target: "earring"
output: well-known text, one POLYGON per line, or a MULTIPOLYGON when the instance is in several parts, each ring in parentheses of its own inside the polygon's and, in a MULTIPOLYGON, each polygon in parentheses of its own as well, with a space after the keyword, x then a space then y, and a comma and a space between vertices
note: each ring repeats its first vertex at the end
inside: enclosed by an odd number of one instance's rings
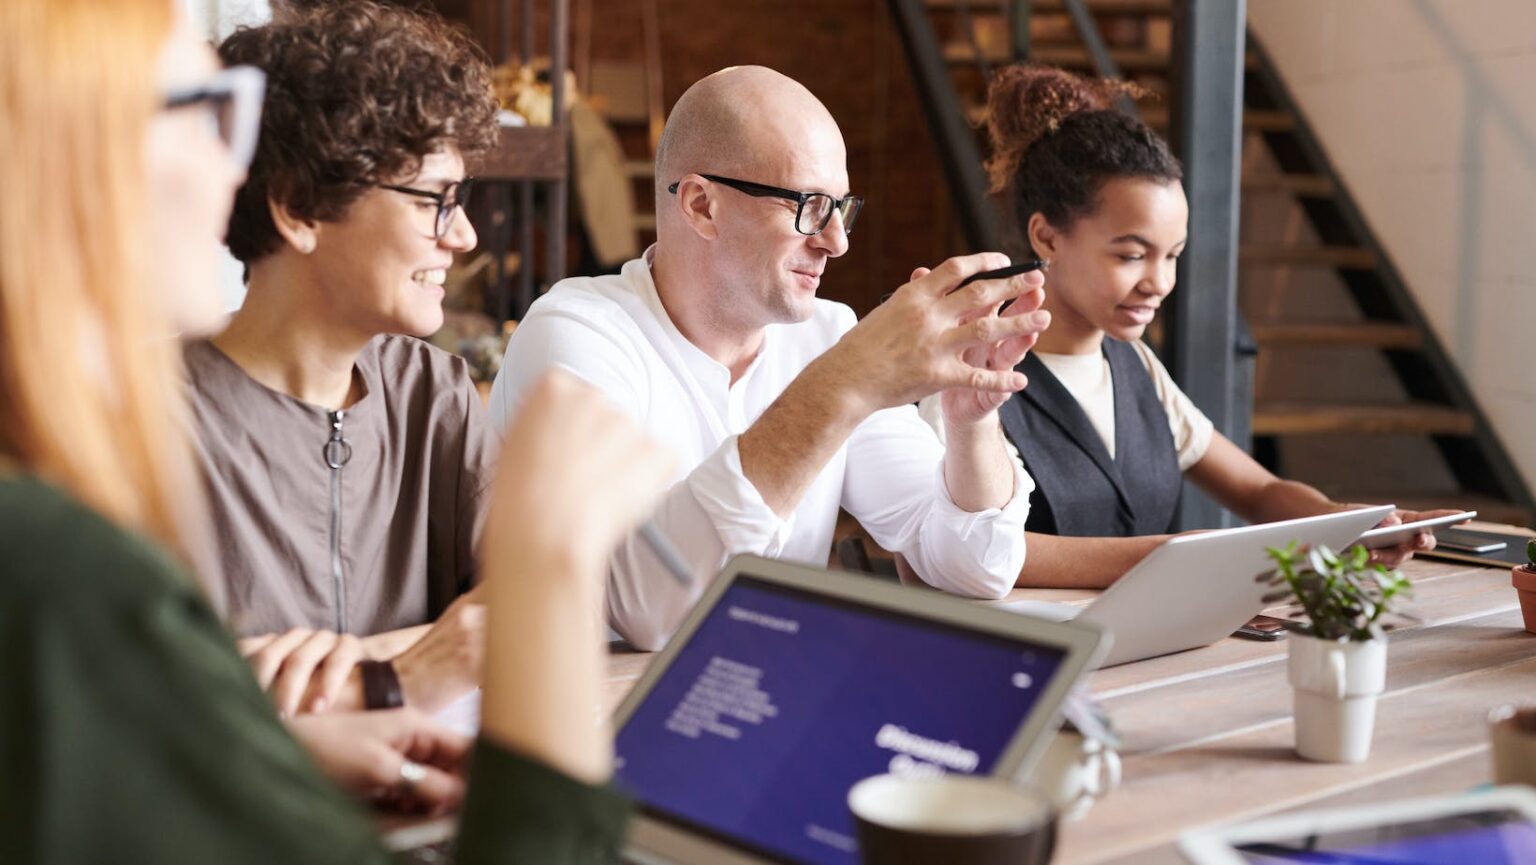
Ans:
POLYGON ((314 248, 314 244, 312 240, 306 238, 298 242, 298 251, 302 254, 309 254, 313 252, 314 248))

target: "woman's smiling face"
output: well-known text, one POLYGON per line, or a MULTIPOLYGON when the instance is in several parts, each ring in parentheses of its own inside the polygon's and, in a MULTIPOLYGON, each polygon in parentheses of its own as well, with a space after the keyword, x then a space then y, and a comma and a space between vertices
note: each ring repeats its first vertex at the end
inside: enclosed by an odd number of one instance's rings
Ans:
POLYGON ((1064 231, 1051 227, 1038 212, 1030 221, 1031 241, 1037 252, 1051 261, 1046 290, 1053 298, 1052 309, 1061 313, 1052 328, 1064 325, 1088 332, 1096 330, 1125 341, 1139 339, 1174 286, 1177 260, 1187 240, 1188 205, 1180 183, 1122 176, 1104 182, 1092 213, 1079 217, 1064 231))

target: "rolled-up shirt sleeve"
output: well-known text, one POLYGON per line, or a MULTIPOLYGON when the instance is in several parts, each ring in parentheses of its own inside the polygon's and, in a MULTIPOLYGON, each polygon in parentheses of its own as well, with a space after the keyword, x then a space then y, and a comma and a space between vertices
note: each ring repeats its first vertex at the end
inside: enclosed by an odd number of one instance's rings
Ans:
POLYGON ((848 466, 844 481, 844 505, 883 548, 902 554, 925 582, 944 591, 975 598, 1003 598, 1013 587, 1026 558, 1024 528, 1034 484, 1015 456, 1009 454, 1013 475, 1013 496, 1003 507, 974 512, 963 510, 952 501, 943 474, 944 447, 911 405, 879 411, 859 426, 848 443, 848 466))
MULTIPOLYGON (((743 552, 770 557, 778 554, 792 532, 793 521, 779 518, 743 473, 735 436, 729 436, 701 463, 676 478, 649 521, 673 546, 690 569, 694 580, 687 588, 668 571, 638 532, 626 538, 611 556, 606 606, 609 624, 624 639, 643 651, 656 651, 664 645, 703 590, 729 557, 743 552)), ((515 332, 493 390, 491 415, 501 429, 513 418, 520 396, 551 366, 565 369, 598 388, 664 445, 668 438, 667 425, 681 420, 647 417, 648 385, 635 349, 624 344, 623 338, 570 315, 530 316, 515 332)))

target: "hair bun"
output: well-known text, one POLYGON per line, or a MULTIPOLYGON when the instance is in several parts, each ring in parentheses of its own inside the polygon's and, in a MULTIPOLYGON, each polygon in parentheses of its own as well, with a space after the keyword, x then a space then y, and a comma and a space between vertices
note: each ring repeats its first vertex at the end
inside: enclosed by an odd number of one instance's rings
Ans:
POLYGON ((986 122, 993 153, 986 163, 992 193, 1007 187, 1026 151, 1040 139, 1056 131, 1067 118, 1076 114, 1113 108, 1115 99, 1123 94, 1139 99, 1148 92, 1134 83, 1109 79, 1089 79, 1052 66, 1026 63, 1005 67, 994 74, 989 85, 986 122))

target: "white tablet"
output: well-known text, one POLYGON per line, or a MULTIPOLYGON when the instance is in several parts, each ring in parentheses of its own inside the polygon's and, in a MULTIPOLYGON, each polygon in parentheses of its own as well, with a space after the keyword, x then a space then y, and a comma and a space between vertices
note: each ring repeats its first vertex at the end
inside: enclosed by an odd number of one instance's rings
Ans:
POLYGON ((1508 786, 1480 792, 1392 802, 1358 808, 1290 814, 1232 826, 1199 829, 1185 833, 1179 840, 1179 850, 1193 865, 1294 865, 1298 863, 1327 863, 1331 865, 1528 865, 1536 864, 1536 792, 1524 786, 1508 786))
POLYGON ((1435 528, 1464 522, 1478 517, 1477 511, 1465 511, 1459 513, 1371 529, 1361 534, 1357 541, 1369 549, 1377 549, 1395 546, 1409 540, 1417 533, 1435 528))

